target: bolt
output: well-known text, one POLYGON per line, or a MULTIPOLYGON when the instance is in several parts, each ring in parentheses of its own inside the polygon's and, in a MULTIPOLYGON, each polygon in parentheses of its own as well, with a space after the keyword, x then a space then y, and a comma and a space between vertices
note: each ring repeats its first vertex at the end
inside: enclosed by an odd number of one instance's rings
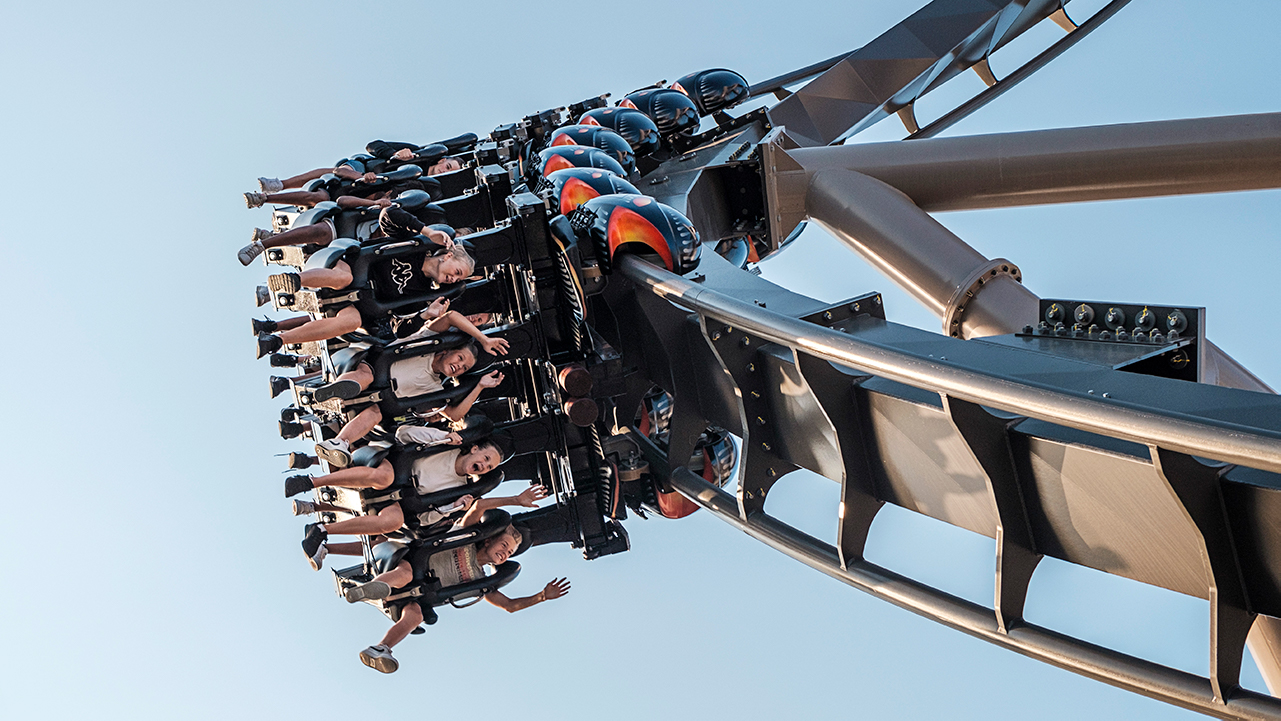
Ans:
POLYGON ((829 321, 831 321, 833 317, 831 312, 829 311, 825 311, 822 315, 823 319, 829 321))
POLYGON ((1102 395, 1103 398, 1111 398, 1110 393, 1105 392, 1102 395))
POLYGON ((751 396, 755 399, 759 399, 761 398, 761 394, 759 392, 755 391, 751 391, 751 396))
POLYGON ((761 445, 762 449, 768 452, 772 450, 771 447, 768 443, 762 442, 761 445))
POLYGON ((715 341, 719 341, 721 337, 721 333, 718 331, 713 331, 711 335, 711 340, 715 341))
POLYGON ((777 474, 774 468, 773 469, 772 467, 768 469, 768 475, 771 477, 775 477, 777 474))
POLYGON ((852 309, 857 313, 860 309, 860 304, 858 303, 854 303, 852 307, 852 309))
POLYGON ((751 341, 749 337, 744 337, 741 342, 741 344, 745 347, 749 346, 751 341))
POLYGON ((747 371, 750 372, 755 372, 756 369, 754 364, 750 362, 747 366, 747 371))

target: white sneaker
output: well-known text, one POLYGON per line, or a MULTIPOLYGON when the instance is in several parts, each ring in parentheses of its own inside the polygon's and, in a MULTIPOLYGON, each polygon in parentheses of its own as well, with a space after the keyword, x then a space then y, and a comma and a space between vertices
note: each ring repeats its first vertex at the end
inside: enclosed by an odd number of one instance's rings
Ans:
POLYGON ((360 652, 359 656, 362 663, 383 673, 387 674, 394 673, 398 668, 398 663, 392 655, 391 649, 380 644, 368 648, 360 652))
POLYGON ((237 258, 242 265, 247 266, 256 258, 264 252, 264 246, 260 240, 254 240, 253 242, 239 250, 237 258))
POLYGON ((353 603, 364 600, 378 600, 386 598, 391 595, 391 587, 387 583, 380 581, 371 581, 366 583, 351 587, 344 591, 344 597, 349 603, 353 603))
POLYGON ((327 547, 323 542, 314 554, 308 558, 311 568, 315 571, 319 571, 323 567, 323 563, 328 554, 327 547))
POLYGON ((265 193, 272 193, 281 192, 283 189, 283 184, 281 180, 274 178, 259 177, 258 181, 261 191, 265 193))
POLYGON ((266 201, 266 197, 264 193, 256 192, 245 192, 244 197, 248 208, 252 209, 260 207, 264 205, 266 201))
POLYGON ((320 442, 315 445, 316 454, 332 466, 338 468, 346 468, 351 462, 348 442, 338 438, 334 438, 320 442))
POLYGON ((261 228, 254 228, 251 237, 251 241, 264 241, 276 235, 275 231, 261 228))
POLYGON ((292 510, 294 516, 310 515, 316 512, 315 502, 296 499, 292 501, 292 510))

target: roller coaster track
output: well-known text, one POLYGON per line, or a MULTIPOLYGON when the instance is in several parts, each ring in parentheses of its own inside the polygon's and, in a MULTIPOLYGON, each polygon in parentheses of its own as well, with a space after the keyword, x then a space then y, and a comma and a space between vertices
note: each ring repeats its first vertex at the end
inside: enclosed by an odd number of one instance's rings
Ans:
POLYGON ((1065 310, 1024 288, 1017 264, 983 257, 928 216, 931 211, 1281 187, 1281 113, 941 139, 931 137, 1019 82, 1125 6, 1113 1, 1078 27, 1058 3, 936 0, 864 48, 751 86, 753 95, 777 94, 781 102, 736 125, 719 118, 723 132, 682 149, 684 154, 645 170, 646 192, 689 215, 709 245, 745 237, 762 258, 795 239, 799 224, 815 220, 941 317, 942 336, 887 322, 877 293, 830 305, 781 288, 743 270, 742 255, 706 253, 697 271, 682 277, 631 257, 621 257, 595 311, 597 328, 645 378, 673 397, 668 447, 646 446, 649 465, 673 489, 745 533, 840 581, 957 630, 1076 673, 1207 715, 1236 719, 1281 719, 1281 699, 1240 688, 1238 681, 1248 637, 1268 684, 1276 690, 1281 599, 1281 456, 1281 397, 1199 334, 1195 339, 1144 335, 1146 367, 1117 361, 1087 318, 1070 330, 1053 322, 1065 310), (1027 623, 1022 611, 1033 573, 1044 555, 1210 601, 1209 677, 1179 671, 1027 623), (862 557, 870 525, 884 503, 892 503, 997 540, 993 607, 982 607, 871 564, 862 557), (836 544, 823 543, 765 513, 774 483, 799 468, 841 483, 836 544), (679 465, 709 424, 743 439, 734 497, 679 465), (1002 81, 991 76, 986 57, 1024 30, 1051 18, 1069 33, 1002 81), (971 67, 990 87, 922 128, 912 113, 917 97, 971 67), (891 114, 902 119, 912 143, 838 144, 891 114), (1153 357, 1173 363, 1180 350, 1195 355, 1195 373, 1180 380, 1151 368, 1153 357))
POLYGON ((1281 701, 1235 687, 1246 636, 1255 613, 1281 613, 1280 599, 1256 580, 1281 573, 1244 548, 1278 539, 1254 537, 1281 501, 1281 484, 1244 469, 1281 470, 1281 397, 1103 369, 985 341, 962 341, 889 323, 861 309, 877 309, 878 295, 839 304, 844 319, 820 325, 835 309, 771 285, 710 257, 700 269, 701 281, 682 278, 635 259, 624 259, 620 272, 631 282, 610 300, 616 309, 633 302, 651 324, 638 338, 667 337, 666 347, 647 351, 654 364, 686 358, 677 368, 673 433, 711 422, 743 436, 744 451, 735 499, 682 468, 671 471, 672 487, 753 537, 839 580, 938 622, 1043 661, 1167 702, 1224 718, 1281 719, 1281 701), (1043 554, 1211 600, 1212 672, 1207 680, 1030 625, 1020 618, 1031 575, 1043 554), (985 609, 870 564, 861 557, 870 524, 884 501, 893 503, 997 539, 996 608, 985 609), (770 517, 763 509, 774 482, 796 468, 807 468, 842 483, 838 544, 827 545, 770 517), (1240 465, 1206 465, 1192 456, 1240 465), (1113 388, 1107 399, 1092 390, 1113 388), (1105 546, 1113 557, 1091 552, 1105 546))

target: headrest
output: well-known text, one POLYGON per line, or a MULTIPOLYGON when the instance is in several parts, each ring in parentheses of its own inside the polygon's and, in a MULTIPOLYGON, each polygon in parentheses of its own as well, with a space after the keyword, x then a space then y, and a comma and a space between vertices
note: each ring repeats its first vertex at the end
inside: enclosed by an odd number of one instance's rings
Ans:
MULTIPOLYGON (((444 223, 432 223, 427 226, 427 228, 443 232, 449 236, 451 240, 456 239, 456 232, 454 228, 444 223)), ((464 247, 468 247, 467 246, 464 242, 464 247)))
POLYGON ((434 145, 442 145, 451 153, 456 153, 470 148, 478 142, 478 136, 474 133, 466 133, 455 137, 439 141, 434 145))
POLYGON ((630 94, 619 102, 620 106, 638 110, 653 120, 661 134, 670 135, 694 132, 699 125, 699 113, 692 100, 680 91, 660 88, 643 90, 630 94))
POLYGON ((681 78, 672 84, 671 88, 683 93, 691 99, 701 115, 706 116, 734 106, 748 99, 750 95, 749 85, 741 75, 733 71, 721 68, 717 68, 696 72, 681 78))
POLYGON ((420 166, 412 164, 407 164, 381 174, 380 179, 384 181, 399 181, 416 179, 423 175, 423 171, 420 166))
POLYGON ((414 152, 414 159, 423 165, 430 166, 438 162, 449 153, 449 148, 442 144, 429 144, 414 152))

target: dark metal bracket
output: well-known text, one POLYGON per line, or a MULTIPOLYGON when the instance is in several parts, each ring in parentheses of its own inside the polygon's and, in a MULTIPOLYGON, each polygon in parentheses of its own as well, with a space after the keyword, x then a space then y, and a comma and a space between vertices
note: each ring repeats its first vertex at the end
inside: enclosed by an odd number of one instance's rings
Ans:
POLYGON ((990 494, 997 514, 995 596, 994 605, 999 631, 1008 634, 1012 626, 1023 621, 1023 611, 1032 576, 1042 557, 1035 549, 1030 523, 1009 440, 1009 427, 1021 419, 1007 420, 993 415, 976 404, 940 394, 945 409, 953 425, 966 443, 971 453, 984 472, 990 494))
POLYGON ((1201 538, 1209 591, 1210 613, 1210 682, 1216 703, 1225 703, 1239 687, 1239 677, 1247 637, 1256 617, 1248 603, 1243 575, 1238 562, 1224 505, 1219 479, 1232 466, 1212 467, 1201 463, 1191 456, 1149 445, 1154 468, 1180 504, 1201 538))

